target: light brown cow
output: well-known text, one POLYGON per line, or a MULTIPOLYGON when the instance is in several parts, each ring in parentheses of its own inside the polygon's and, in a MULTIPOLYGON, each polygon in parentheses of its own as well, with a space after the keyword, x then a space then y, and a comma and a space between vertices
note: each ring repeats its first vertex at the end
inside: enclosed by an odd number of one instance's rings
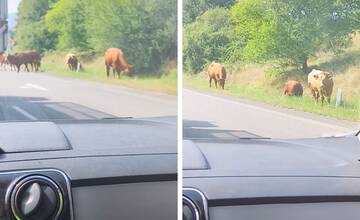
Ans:
POLYGON ((319 70, 312 70, 308 75, 308 85, 314 98, 317 103, 319 98, 321 98, 321 102, 324 103, 324 100, 326 96, 326 98, 328 103, 330 104, 330 100, 333 89, 334 84, 333 80, 333 76, 331 73, 319 70))
POLYGON ((105 53, 105 61, 107 77, 109 77, 110 73, 110 68, 112 68, 114 77, 116 72, 118 76, 120 79, 120 74, 123 70, 128 76, 132 76, 133 70, 133 66, 128 63, 121 49, 115 48, 109 48, 105 53))
POLYGON ((303 94, 303 88, 300 82, 293 80, 289 80, 285 83, 284 87, 283 92, 284 90, 284 95, 291 96, 302 96, 303 94))
POLYGON ((76 71, 78 66, 79 61, 76 55, 72 53, 68 53, 70 54, 67 54, 65 59, 65 63, 69 68, 72 71, 76 71))
POLYGON ((212 62, 208 67, 208 71, 207 71, 209 78, 209 85, 211 89, 212 80, 216 81, 215 82, 215 86, 217 89, 217 85, 219 82, 219 85, 223 90, 224 88, 226 77, 226 71, 223 65, 220 64, 215 62, 212 62))

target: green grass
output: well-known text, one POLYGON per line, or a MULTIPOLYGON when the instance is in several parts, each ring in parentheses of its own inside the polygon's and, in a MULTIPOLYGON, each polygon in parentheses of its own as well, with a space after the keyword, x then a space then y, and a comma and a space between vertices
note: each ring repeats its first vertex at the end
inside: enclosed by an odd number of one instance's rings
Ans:
POLYGON ((111 72, 111 77, 107 78, 103 61, 102 57, 90 59, 88 57, 83 63, 84 71, 78 72, 74 72, 69 70, 65 64, 64 57, 66 56, 63 54, 48 54, 43 58, 41 71, 60 76, 93 81, 112 84, 125 86, 134 88, 139 89, 152 91, 159 92, 171 95, 177 95, 177 68, 175 63, 171 62, 170 64, 166 65, 159 70, 159 74, 155 75, 145 74, 138 74, 133 77, 129 77, 121 75, 120 79, 113 77, 111 72))
POLYGON ((323 105, 315 103, 310 96, 305 95, 302 97, 287 97, 281 94, 281 90, 276 90, 275 88, 255 86, 249 86, 232 83, 225 84, 225 90, 210 88, 208 82, 207 78, 200 74, 196 76, 186 74, 184 77, 184 84, 189 87, 194 89, 201 90, 218 94, 234 96, 258 101, 270 104, 274 106, 284 107, 301 111, 317 113, 318 114, 344 120, 355 121, 360 121, 360 97, 347 97, 344 100, 344 106, 340 107, 335 107, 334 101, 333 99, 331 105, 324 104, 323 105))

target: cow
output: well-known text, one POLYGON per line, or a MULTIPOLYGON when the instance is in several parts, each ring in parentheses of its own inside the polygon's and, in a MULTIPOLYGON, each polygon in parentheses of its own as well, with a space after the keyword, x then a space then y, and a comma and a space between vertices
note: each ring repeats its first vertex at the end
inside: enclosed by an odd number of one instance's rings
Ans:
POLYGON ((208 67, 207 74, 208 72, 209 80, 209 84, 211 89, 212 81, 213 79, 215 82, 215 86, 217 89, 217 85, 219 82, 219 85, 223 90, 224 88, 226 77, 226 71, 223 65, 220 64, 215 62, 212 62, 208 67))
POLYGON ((78 65, 79 61, 76 55, 72 53, 68 53, 70 54, 67 54, 65 59, 66 63, 66 64, 69 68, 72 71, 76 71, 78 69, 78 65))
POLYGON ((303 94, 303 88, 300 82, 293 80, 289 80, 285 83, 283 91, 284 95, 291 96, 302 96, 303 94))
POLYGON ((308 75, 308 85, 311 91, 313 97, 316 102, 318 102, 318 99, 321 98, 321 102, 323 105, 325 97, 326 97, 328 103, 330 104, 330 100, 333 89, 334 84, 333 80, 333 76, 331 73, 319 70, 313 69, 308 75))
POLYGON ((105 53, 104 57, 105 61, 107 77, 111 76, 110 75, 110 69, 111 67, 113 71, 113 75, 115 78, 115 73, 117 73, 117 74, 120 79, 120 74, 123 70, 127 76, 132 76, 133 72, 133 65, 130 65, 127 61, 121 49, 117 48, 109 48, 105 53))
POLYGON ((18 52, 13 54, 9 54, 7 57, 7 59, 8 63, 12 66, 14 66, 17 68, 17 72, 20 72, 21 66, 24 65, 27 71, 30 72, 28 65, 31 65, 33 71, 38 71, 41 65, 41 57, 39 53, 35 51, 27 51, 23 52, 18 52))
POLYGON ((32 66, 32 70, 39 71, 39 69, 41 66, 41 55, 36 51, 26 51, 28 52, 24 52, 27 54, 28 58, 30 61, 30 65, 32 66))
POLYGON ((7 61, 7 57, 4 55, 0 55, 0 69, 2 70, 6 70, 7 61))
POLYGON ((24 65, 25 65, 27 71, 29 71, 28 66, 29 63, 26 58, 24 53, 15 53, 13 54, 9 54, 7 58, 10 65, 15 66, 17 70, 17 72, 20 72, 21 66, 24 65))

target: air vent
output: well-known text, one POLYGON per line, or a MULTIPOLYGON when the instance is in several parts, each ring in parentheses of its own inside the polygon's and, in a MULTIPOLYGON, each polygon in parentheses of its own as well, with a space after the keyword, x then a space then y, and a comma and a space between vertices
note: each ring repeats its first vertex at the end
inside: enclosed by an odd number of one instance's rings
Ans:
POLYGON ((200 191, 196 189, 192 188, 183 188, 183 220, 208 220, 208 211, 207 200, 204 194, 200 191))
POLYGON ((185 196, 183 198, 183 220, 200 220, 200 215, 199 210, 196 206, 194 202, 185 196))
POLYGON ((48 177, 37 175, 29 176, 23 179, 16 183, 14 188, 11 193, 10 200, 11 212, 15 219, 34 220, 39 220, 58 219, 63 209, 64 205, 64 200, 63 195, 58 185, 48 177))

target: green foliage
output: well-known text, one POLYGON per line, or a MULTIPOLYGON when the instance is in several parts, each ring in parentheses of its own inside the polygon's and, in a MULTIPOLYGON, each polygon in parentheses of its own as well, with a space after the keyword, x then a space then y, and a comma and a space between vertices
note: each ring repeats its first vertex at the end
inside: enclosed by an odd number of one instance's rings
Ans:
POLYGON ((57 48, 62 49, 76 48, 82 50, 88 49, 87 40, 87 34, 85 26, 85 12, 84 7, 85 5, 83 0, 61 0, 56 3, 47 13, 45 17, 45 23, 48 30, 57 34, 58 36, 57 48))
POLYGON ((273 59, 276 59, 286 64, 294 64, 306 68, 308 58, 315 55, 319 50, 324 49, 330 45, 334 51, 345 45, 353 31, 360 26, 358 20, 359 14, 360 2, 356 0, 274 0, 267 1, 257 0, 244 0, 237 3, 232 9, 232 16, 236 26, 236 33, 244 42, 245 48, 240 48, 242 52, 241 58, 257 62, 261 62, 273 59))
POLYGON ((118 47, 122 49, 131 63, 135 65, 137 71, 148 70, 153 70, 157 68, 171 55, 176 54, 176 0, 162 1, 164 0, 142 0, 138 1, 124 0, 106 0, 100 1, 84 0, 89 1, 87 11, 88 17, 86 26, 89 34, 89 45, 97 51, 101 52, 110 47, 118 47))
POLYGON ((183 49, 184 61, 184 68, 188 71, 193 72, 197 72, 203 69, 206 64, 215 61, 221 61, 226 50, 227 45, 232 41, 232 29, 233 29, 228 10, 223 8, 216 8, 209 10, 199 17, 198 17, 196 21, 190 24, 185 27, 185 32, 183 49))
POLYGON ((56 0, 27 0, 20 2, 16 28, 15 41, 15 49, 18 50, 34 49, 38 51, 43 52, 44 50, 53 49, 56 41, 56 34, 50 32, 46 29, 42 18, 49 8, 56 0))
POLYGON ((177 22, 176 0, 139 0, 135 1, 129 0, 104 0, 100 1, 86 0, 27 0, 21 2, 19 13, 19 21, 15 36, 17 40, 17 50, 34 49, 41 51, 56 49, 65 51, 75 49, 78 51, 93 51, 99 54, 103 54, 107 48, 114 47, 122 48, 129 62, 134 65, 137 73, 146 72, 154 72, 164 63, 169 59, 176 57, 177 40, 176 20, 177 22))
POLYGON ((189 23, 194 21, 197 17, 201 15, 206 11, 212 8, 219 7, 228 7, 232 5, 235 1, 236 0, 183 0, 183 19, 184 23, 189 23))

